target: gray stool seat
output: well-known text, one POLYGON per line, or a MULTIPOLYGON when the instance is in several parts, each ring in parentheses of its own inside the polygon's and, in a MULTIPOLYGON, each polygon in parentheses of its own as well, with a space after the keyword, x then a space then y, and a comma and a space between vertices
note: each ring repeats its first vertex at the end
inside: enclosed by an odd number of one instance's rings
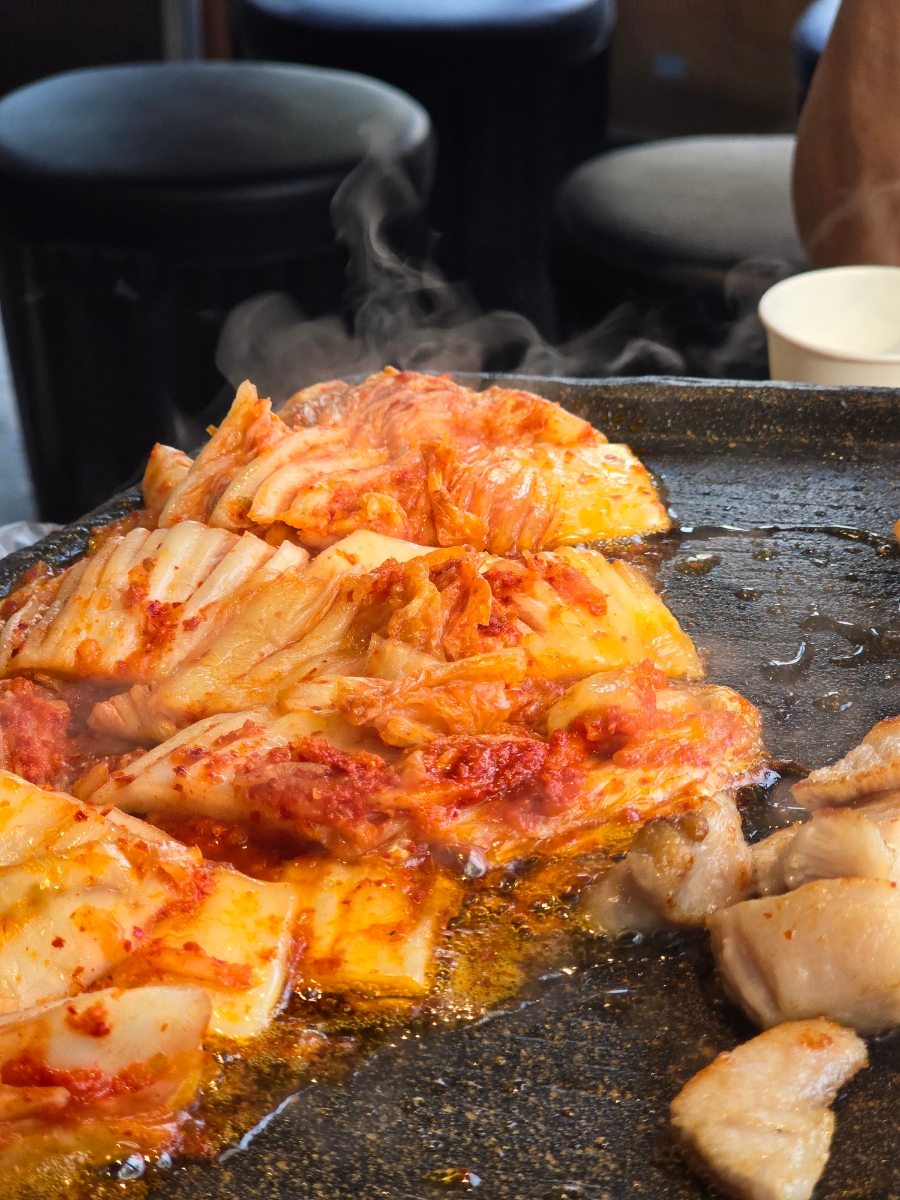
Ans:
POLYGON ((674 139, 615 151, 592 159, 573 171, 557 193, 557 211, 566 239, 580 252, 642 277, 688 287, 722 290, 729 270, 747 259, 783 262, 790 269, 802 269, 806 260, 793 217, 790 180, 794 140, 791 136, 710 136, 674 139))
POLYGON ((229 309, 260 292, 286 291, 309 318, 342 310, 347 252, 336 242, 329 209, 339 187, 370 151, 367 133, 377 129, 385 153, 402 161, 424 200, 432 160, 431 123, 422 106, 392 87, 347 72, 265 63, 184 63, 139 65, 72 72, 17 90, 0 101, 0 304, 41 516, 60 521, 74 518, 102 501, 138 470, 156 440, 193 447, 213 416, 225 382, 215 366, 215 347, 229 309))
POLYGON ((427 109, 436 130, 438 153, 429 220, 440 236, 436 249, 439 264, 452 279, 466 279, 483 308, 508 308, 529 315, 549 337, 553 335, 552 301, 544 263, 554 195, 569 169, 602 149, 605 138, 610 40, 616 17, 615 0, 237 0, 239 41, 247 57, 305 63, 362 72, 405 90, 427 109))

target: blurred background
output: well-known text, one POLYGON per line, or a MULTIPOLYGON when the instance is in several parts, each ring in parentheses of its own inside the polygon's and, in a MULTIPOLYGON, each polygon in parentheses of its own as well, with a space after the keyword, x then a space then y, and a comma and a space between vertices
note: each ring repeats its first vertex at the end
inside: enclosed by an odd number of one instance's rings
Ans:
POLYGON ((135 476, 156 437, 193 448, 246 371, 278 400, 307 382, 394 361, 401 366, 502 369, 587 376, 657 373, 763 378, 768 368, 755 305, 768 284, 805 267, 790 205, 791 132, 839 0, 494 0, 109 0, 0 0, 0 162, 0 303, 9 353, 0 346, 0 521, 73 519, 135 476), (173 72, 137 76, 91 71, 54 88, 39 82, 62 73, 137 63, 167 64, 173 72), (307 66, 363 73, 401 91, 348 91, 342 77, 310 73, 307 66), (291 64, 292 73, 258 72, 262 60, 291 64))
MULTIPOLYGON (((619 0, 611 64, 609 137, 614 144, 696 133, 727 132, 789 132, 795 119, 796 84, 792 70, 791 35, 794 23, 808 5, 804 0, 619 0)), ((4 93, 55 73, 83 67, 161 59, 201 51, 208 57, 229 57, 236 52, 234 19, 226 0, 206 0, 205 5, 161 0, 2 0, 0 7, 0 92, 4 93)))

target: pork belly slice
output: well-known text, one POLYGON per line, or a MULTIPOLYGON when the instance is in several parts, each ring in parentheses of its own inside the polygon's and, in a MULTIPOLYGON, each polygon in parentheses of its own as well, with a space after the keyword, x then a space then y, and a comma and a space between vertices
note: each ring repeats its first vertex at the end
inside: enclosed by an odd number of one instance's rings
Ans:
POLYGON ((192 522, 184 522, 170 531, 137 529, 108 539, 97 554, 69 568, 51 604, 33 620, 18 612, 10 618, 0 638, 3 650, 2 667, 5 674, 42 672, 65 677, 142 683, 164 675, 208 640, 224 605, 241 600, 285 571, 303 565, 308 555, 288 542, 278 550, 248 533, 242 537, 192 522))
POLYGON ((876 1033, 900 1023, 900 888, 896 882, 880 879, 843 878, 816 880, 784 895, 748 900, 712 914, 708 920, 715 958, 727 993, 759 1026, 770 1027, 784 1021, 820 1015, 852 1027, 865 1034, 876 1033))
POLYGON ((702 926, 711 912, 745 899, 752 877, 752 859, 743 837, 740 817, 732 796, 720 792, 694 810, 680 816, 651 821, 638 832, 624 860, 611 868, 600 882, 584 890, 581 907, 592 930, 613 935, 684 926, 702 926))
POLYGON ((121 963, 112 974, 112 983, 124 987, 151 984, 189 984, 204 988, 211 1002, 210 1032, 235 1038, 248 1038, 262 1031, 269 1024, 285 993, 294 956, 298 898, 295 889, 287 883, 254 880, 224 865, 210 866, 208 892, 193 911, 178 913, 159 922, 141 947, 121 963))
POLYGON ((784 1023, 721 1055, 692 1078, 671 1104, 672 1127, 685 1158, 706 1179, 733 1200, 808 1200, 827 1163, 836 1118, 830 1108, 839 1090, 869 1063, 864 1042, 851 1031, 826 1020, 816 1019, 784 1023))
POLYGON ((793 841, 800 826, 796 823, 775 831, 751 847, 751 852, 753 867, 753 878, 751 886, 751 892, 754 897, 783 894, 787 889, 784 877, 784 858, 793 841))
POLYGON ((38 1006, 0 1018, 0 1145, 16 1132, 23 1132, 43 1121, 104 1119, 153 1115, 158 1120, 175 1114, 192 1102, 200 1082, 203 1063, 202 1043, 210 1018, 210 1000, 201 988, 155 986, 128 990, 112 988, 38 1006))
POLYGON ((124 813, 103 814, 62 794, 44 791, 7 772, 0 772, 0 1012, 13 1012, 81 992, 101 978, 140 943, 160 917, 177 907, 196 907, 206 882, 199 854, 124 813))
POLYGON ((443 378, 385 370, 356 389, 335 383, 293 399, 277 416, 249 383, 243 384, 227 417, 186 475, 173 488, 159 518, 162 528, 189 519, 232 530, 290 527, 309 548, 320 549, 359 528, 433 545, 468 544, 497 553, 545 548, 592 539, 618 537, 668 528, 670 523, 645 470, 626 446, 611 446, 592 426, 539 396, 497 388, 479 394, 443 378))
POLYGON ((793 786, 793 794, 799 803, 811 810, 826 806, 844 805, 874 794, 900 788, 900 717, 883 720, 873 727, 858 746, 837 762, 816 770, 793 786))
POLYGON ((696 686, 678 691, 682 708, 668 700, 661 725, 648 724, 614 742, 592 743, 584 733, 557 729, 547 742, 518 727, 480 735, 437 736, 400 753, 362 741, 375 731, 354 727, 328 711, 299 711, 283 717, 253 711, 204 719, 120 770, 92 795, 93 802, 167 821, 174 817, 251 821, 261 831, 320 844, 342 859, 352 860, 377 849, 414 843, 463 844, 476 846, 499 864, 539 846, 567 853, 630 841, 640 824, 652 817, 686 812, 758 766, 762 752, 758 711, 729 689, 696 686))
POLYGON ((315 858, 299 859, 283 868, 282 878, 296 890, 299 899, 300 929, 306 945, 298 968, 303 979, 329 993, 353 992, 372 997, 419 997, 428 994, 433 984, 433 957, 447 920, 458 908, 462 895, 459 885, 429 867, 416 867, 371 856, 350 864, 315 858))

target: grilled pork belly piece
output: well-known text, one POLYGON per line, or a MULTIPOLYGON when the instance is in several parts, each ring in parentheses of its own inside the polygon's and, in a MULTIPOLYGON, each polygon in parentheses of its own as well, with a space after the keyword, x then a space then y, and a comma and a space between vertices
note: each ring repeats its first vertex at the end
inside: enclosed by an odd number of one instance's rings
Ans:
POLYGON ((888 797, 876 803, 853 808, 817 810, 808 822, 796 824, 776 832, 753 847, 755 890, 758 895, 773 895, 792 890, 816 879, 852 877, 900 881, 900 800, 888 797))
POLYGON ((633 732, 598 719, 573 731, 557 729, 545 740, 519 726, 489 734, 442 736, 394 755, 337 749, 327 716, 299 713, 277 718, 255 711, 203 720, 118 771, 91 796, 94 803, 149 814, 151 820, 193 816, 227 820, 252 820, 258 828, 321 844, 342 859, 354 859, 373 850, 410 843, 464 844, 478 847, 499 864, 538 845, 569 852, 629 839, 638 825, 651 817, 688 810, 758 765, 762 755, 759 715, 749 703, 727 689, 699 685, 669 690, 662 679, 656 682, 665 701, 656 711, 645 710, 633 732))
POLYGON ((294 531, 302 544, 318 550, 360 528, 431 545, 465 544, 500 554, 652 532, 670 526, 645 469, 626 446, 612 445, 589 425, 540 397, 496 387, 480 394, 454 384, 450 379, 388 369, 357 388, 335 385, 296 396, 277 416, 249 383, 241 385, 232 409, 185 477, 175 486, 158 520, 166 528, 188 519, 235 531, 276 527, 294 531))
POLYGON ((786 894, 748 900, 712 914, 708 920, 716 962, 728 995, 759 1025, 767 1028, 787 1020, 821 1015, 869 1034, 900 1024, 900 886, 885 879, 840 878, 816 880, 786 894))
MULTIPOLYGON (((392 557, 368 572, 358 572, 345 557, 289 570, 249 595, 242 593, 216 623, 216 635, 207 648, 148 687, 139 687, 97 706, 90 720, 93 728, 146 744, 162 741, 182 727, 213 713, 271 706, 302 709, 310 706, 308 683, 316 684, 317 706, 321 680, 338 676, 421 674, 416 689, 451 688, 464 708, 496 709, 495 723, 506 721, 539 700, 535 688, 554 701, 544 682, 565 684, 600 670, 619 668, 648 659, 667 675, 702 678, 702 665, 690 640, 638 571, 624 563, 609 563, 597 552, 567 549, 507 561, 462 548, 447 548, 401 562, 392 557), (479 656, 493 656, 496 684, 487 705, 478 700, 490 663, 474 664, 442 679, 440 666, 479 656), (402 668, 395 653, 391 667, 383 655, 385 638, 408 659, 402 668)), ((389 677, 382 685, 342 683, 343 691, 328 697, 348 718, 408 704, 389 677)), ((429 732, 483 732, 485 726, 464 716, 453 725, 437 723, 429 732)), ((406 726, 398 745, 410 743, 410 727, 406 726)), ((420 711, 423 698, 420 693, 409 702, 420 711)), ((421 724, 415 711, 403 719, 421 724)))
POLYGON ((591 929, 614 935, 626 932, 651 932, 656 929, 683 926, 702 926, 711 912, 735 903, 746 897, 752 877, 752 858, 743 838, 740 816, 732 797, 721 792, 686 814, 651 821, 638 832, 625 859, 610 869, 601 881, 585 890, 581 903, 591 929))
POLYGON ((811 810, 826 806, 845 805, 874 794, 900 788, 900 716, 879 722, 864 738, 862 742, 839 761, 811 772, 809 776, 792 787, 793 794, 799 803, 811 810))
POLYGON ((64 795, 44 791, 6 772, 0 772, 0 1012, 13 1012, 79 993, 100 979, 135 948, 163 915, 179 908, 194 909, 205 890, 206 878, 198 854, 140 821, 115 811, 105 815, 64 795))
POLYGON ((799 828, 799 824, 793 824, 776 831, 751 846, 751 853, 753 865, 753 877, 751 891, 754 896, 778 895, 788 890, 784 880, 784 856, 790 847, 799 828))
POLYGON ((825 1020, 805 1020, 782 1024, 723 1054, 692 1078, 671 1103, 672 1125, 683 1155, 694 1168, 724 1194, 737 1200, 808 1200, 827 1163, 835 1122, 830 1106, 840 1089, 868 1064, 866 1046, 853 1032, 825 1020))

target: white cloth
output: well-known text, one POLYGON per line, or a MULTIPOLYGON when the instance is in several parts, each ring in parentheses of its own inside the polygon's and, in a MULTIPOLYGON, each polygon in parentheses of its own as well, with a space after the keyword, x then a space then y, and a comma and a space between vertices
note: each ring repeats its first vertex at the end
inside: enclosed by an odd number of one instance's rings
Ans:
POLYGON ((0 527, 0 559, 16 550, 32 545, 50 533, 62 528, 57 524, 36 522, 32 521, 17 521, 0 527))

